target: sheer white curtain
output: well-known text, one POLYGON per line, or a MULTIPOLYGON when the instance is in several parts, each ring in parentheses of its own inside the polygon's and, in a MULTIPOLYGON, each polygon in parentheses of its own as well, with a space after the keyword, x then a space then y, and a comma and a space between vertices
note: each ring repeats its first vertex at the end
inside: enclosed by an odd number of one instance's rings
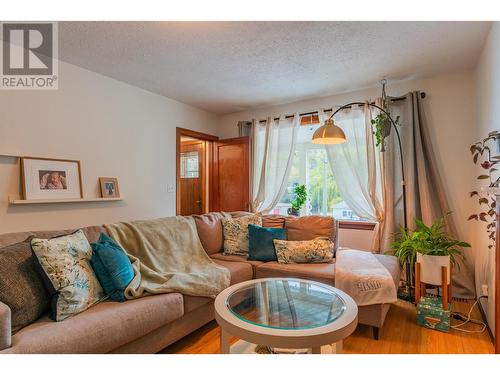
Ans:
MULTIPOLYGON (((342 128, 346 136, 347 141, 339 145, 327 145, 326 150, 330 166, 341 195, 349 207, 353 210, 356 215, 378 223, 375 228, 374 239, 372 245, 372 251, 378 252, 380 248, 379 228, 384 219, 382 191, 381 187, 380 166, 374 143, 373 131, 371 123, 371 110, 369 106, 357 107, 344 110, 335 115, 335 123, 342 128)), ((321 124, 325 120, 326 114, 321 111, 320 116, 321 124)))
POLYGON ((300 124, 300 117, 297 112, 293 117, 288 119, 283 117, 276 121, 272 118, 268 118, 266 122, 262 124, 256 121, 253 122, 252 141, 252 211, 266 213, 272 210, 280 200, 286 188, 294 154, 297 136, 300 124))

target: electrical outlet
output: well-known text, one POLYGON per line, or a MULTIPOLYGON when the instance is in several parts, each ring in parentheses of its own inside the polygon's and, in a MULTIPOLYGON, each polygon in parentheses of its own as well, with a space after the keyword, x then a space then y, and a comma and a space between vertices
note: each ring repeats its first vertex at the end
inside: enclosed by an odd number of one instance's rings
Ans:
POLYGON ((482 286, 482 295, 484 296, 488 296, 488 285, 484 284, 482 286))

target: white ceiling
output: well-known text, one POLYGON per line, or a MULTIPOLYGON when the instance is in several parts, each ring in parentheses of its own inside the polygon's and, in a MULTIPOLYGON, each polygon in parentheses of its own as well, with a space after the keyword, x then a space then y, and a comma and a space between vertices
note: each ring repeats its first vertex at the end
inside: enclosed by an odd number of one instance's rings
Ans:
POLYGON ((477 60, 490 26, 489 22, 61 22, 59 26, 59 55, 62 60, 214 113, 223 114, 376 86, 382 77, 397 80, 426 77, 442 73, 472 68, 477 60))

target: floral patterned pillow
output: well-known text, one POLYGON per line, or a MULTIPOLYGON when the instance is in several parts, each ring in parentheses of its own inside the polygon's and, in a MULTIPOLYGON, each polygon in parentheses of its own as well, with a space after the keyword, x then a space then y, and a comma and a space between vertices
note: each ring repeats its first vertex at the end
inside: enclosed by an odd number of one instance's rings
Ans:
POLYGON ((249 251, 249 236, 248 225, 251 224, 262 226, 262 218, 261 214, 255 214, 253 215, 246 215, 241 217, 222 219, 224 239, 224 255, 242 255, 247 256, 249 251))
POLYGON ((333 260, 334 248, 334 244, 328 237, 319 237, 312 240, 304 241, 290 241, 273 239, 277 257, 279 263, 331 263, 333 260))
POLYGON ((92 255, 92 249, 83 231, 79 230, 72 234, 49 239, 31 238, 31 248, 38 262, 45 280, 46 285, 52 298, 50 318, 56 321, 62 321, 68 317, 83 311, 105 298, 105 294, 92 269, 89 262, 92 255))

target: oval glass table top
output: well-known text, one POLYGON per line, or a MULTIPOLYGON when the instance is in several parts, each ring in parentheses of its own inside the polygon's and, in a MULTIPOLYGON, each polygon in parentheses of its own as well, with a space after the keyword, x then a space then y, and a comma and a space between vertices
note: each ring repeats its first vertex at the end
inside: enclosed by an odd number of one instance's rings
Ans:
POLYGON ((337 320, 346 310, 346 302, 336 293, 334 288, 323 286, 303 280, 277 280, 264 281, 245 286, 235 291, 229 295, 225 302, 230 312, 238 318, 249 323, 269 328, 294 330, 307 329, 324 326, 337 320))

